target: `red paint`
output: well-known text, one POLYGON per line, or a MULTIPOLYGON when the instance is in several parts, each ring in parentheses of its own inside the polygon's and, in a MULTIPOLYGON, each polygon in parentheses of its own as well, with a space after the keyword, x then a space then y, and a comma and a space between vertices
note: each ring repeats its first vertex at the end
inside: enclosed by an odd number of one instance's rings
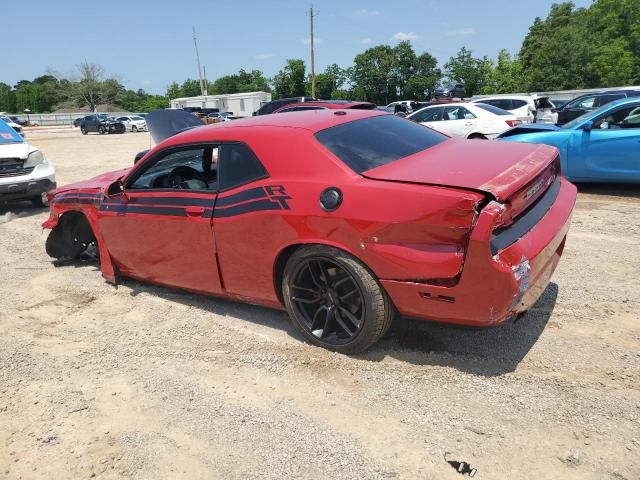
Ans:
POLYGON ((42 226, 53 229, 60 214, 73 210, 85 212, 98 239, 103 276, 113 282, 118 274, 150 282, 282 308, 274 279, 276 259, 288 247, 303 244, 329 244, 353 254, 375 273, 401 313, 419 318, 474 325, 497 324, 530 307, 546 286, 562 252, 576 195, 575 187, 562 178, 560 193, 548 213, 523 237, 493 257, 489 249, 492 232, 528 207, 547 189, 536 185, 558 174, 554 165, 557 149, 529 144, 451 140, 420 153, 359 175, 350 170, 315 140, 314 133, 327 127, 384 113, 349 109, 344 116, 325 111, 300 112, 295 115, 269 115, 197 128, 170 138, 154 148, 132 169, 108 173, 87 181, 57 189, 51 196, 51 217, 42 226), (171 146, 241 140, 253 150, 269 173, 269 177, 220 193, 201 193, 185 190, 128 192, 118 200, 129 206, 143 197, 160 208, 172 206, 154 198, 195 199, 208 205, 183 206, 184 216, 167 216, 104 210, 106 199, 73 204, 73 195, 103 195, 113 181, 127 178, 161 150, 171 146), (211 218, 211 209, 219 213, 230 197, 260 186, 267 202, 286 191, 288 209, 268 210, 211 218), (328 186, 339 187, 345 199, 335 212, 327 213, 319 205, 319 195, 328 186), (519 304, 514 304, 521 287, 511 271, 524 257, 530 262, 529 287, 519 304))

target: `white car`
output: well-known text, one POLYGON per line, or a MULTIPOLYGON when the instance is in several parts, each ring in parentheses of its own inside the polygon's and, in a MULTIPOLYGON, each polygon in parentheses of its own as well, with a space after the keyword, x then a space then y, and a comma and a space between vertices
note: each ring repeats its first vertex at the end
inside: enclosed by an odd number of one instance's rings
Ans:
POLYGON ((492 139, 504 131, 522 123, 515 115, 490 105, 478 103, 461 102, 457 103, 438 104, 425 107, 405 117, 452 137, 475 139, 492 139))
POLYGON ((146 120, 142 116, 135 115, 131 116, 125 116, 117 117, 116 121, 123 123, 125 127, 125 130, 132 131, 130 132, 148 131, 146 120))
POLYGON ((4 121, 7 124, 17 132, 21 134, 22 134, 22 126, 18 124, 11 120, 8 116, 4 115, 0 115, 0 120, 4 121))
POLYGON ((392 102, 385 107, 386 111, 389 111, 390 113, 394 113, 395 107, 397 105, 402 105, 404 108, 407 114, 412 112, 419 105, 417 101, 411 100, 405 100, 403 101, 396 101, 392 102))
POLYGON ((483 97, 471 100, 472 103, 482 103, 494 106, 510 112, 517 116, 523 123, 557 123, 557 113, 553 111, 556 106, 550 101, 549 96, 533 94, 531 95, 506 95, 483 97))
POLYGON ((53 164, 47 160, 41 151, 25 142, 24 138, 4 121, 0 120, 0 202, 11 200, 31 200, 35 206, 42 207, 48 204, 46 193, 56 188, 55 170, 53 164))

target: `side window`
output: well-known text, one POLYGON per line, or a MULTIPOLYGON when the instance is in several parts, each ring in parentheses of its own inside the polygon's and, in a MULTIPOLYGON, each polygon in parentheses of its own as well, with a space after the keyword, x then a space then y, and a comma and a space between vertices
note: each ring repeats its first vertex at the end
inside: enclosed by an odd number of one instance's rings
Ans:
POLYGON ((119 117, 118 116, 117 121, 124 122, 122 121, 127 121, 128 119, 128 117, 119 117))
POLYGON ((523 100, 513 99, 511 100, 510 101, 511 105, 510 109, 517 109, 523 107, 527 105, 527 102, 523 100))
POLYGON ((475 119, 476 117, 474 114, 464 107, 459 107, 459 118, 470 119, 475 119))
POLYGON ((640 107, 635 106, 618 109, 608 113, 594 122, 594 128, 603 129, 640 128, 640 107))
POLYGON ((210 148, 199 147, 164 153, 156 160, 131 183, 126 188, 134 190, 167 189, 203 190, 216 188, 216 180, 217 154, 218 147, 210 148), (212 156, 212 150, 216 152, 212 156))
POLYGON ((426 109, 418 113, 410 119, 419 122, 429 122, 438 121, 442 119, 442 115, 443 109, 441 106, 440 108, 436 108, 426 109))
POLYGON ((594 107, 597 107, 602 106, 613 101, 621 98, 625 98, 625 94, 610 94, 608 95, 602 95, 596 98, 594 103, 594 107))
POLYGON ((594 105, 596 96, 589 96, 591 97, 586 97, 572 105, 571 106, 571 107, 576 108, 592 108, 594 105))
POLYGON ((259 179, 268 177, 268 173, 253 152, 245 145, 238 142, 233 144, 226 144, 222 146, 222 155, 220 160, 218 182, 220 190, 227 190, 259 179))

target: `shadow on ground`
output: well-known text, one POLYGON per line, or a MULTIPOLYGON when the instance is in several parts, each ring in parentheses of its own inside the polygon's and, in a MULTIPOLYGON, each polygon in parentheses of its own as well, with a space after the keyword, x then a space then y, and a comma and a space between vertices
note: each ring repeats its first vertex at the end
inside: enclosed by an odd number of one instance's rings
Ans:
POLYGON ((579 193, 605 196, 628 197, 640 198, 640 185, 628 184, 600 183, 578 183, 577 186, 579 193))
MULTIPOLYGON (((402 318, 397 318, 387 335, 367 352, 353 357, 365 361, 382 361, 388 357, 418 365, 429 365, 446 366, 468 373, 485 376, 499 376, 513 371, 535 344, 544 330, 553 311, 558 294, 558 284, 550 283, 539 300, 529 312, 517 321, 496 327, 480 329, 450 326, 402 318)), ((143 292, 161 297, 167 300, 198 308, 219 315, 229 317, 230 322, 240 319, 284 331, 298 341, 303 342, 303 338, 293 326, 285 312, 256 306, 143 284, 127 279, 124 284, 131 289, 130 295, 135 296, 143 292)))
POLYGON ((4 203, 0 203, 0 225, 9 222, 18 218, 30 217, 31 216, 47 212, 47 207, 34 207, 30 201, 11 201, 4 203))

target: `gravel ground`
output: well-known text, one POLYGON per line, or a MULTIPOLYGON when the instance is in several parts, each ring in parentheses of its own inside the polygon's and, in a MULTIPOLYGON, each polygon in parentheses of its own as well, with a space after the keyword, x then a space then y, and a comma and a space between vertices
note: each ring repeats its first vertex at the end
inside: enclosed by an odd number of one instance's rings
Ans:
MULTIPOLYGON (((469 462, 479 479, 640 479, 640 281, 640 188, 582 187, 565 253, 551 284, 533 310, 516 324, 485 330, 459 329, 406 320, 396 322, 387 336, 366 354, 349 358, 304 344, 282 312, 130 282, 114 287, 104 282, 95 264, 85 263, 55 268, 43 250, 46 236, 39 226, 48 214, 21 202, 0 208, 0 479, 136 478, 279 479, 286 478, 463 479, 446 460, 469 462)), ((135 153, 150 146, 149 134, 82 137, 78 130, 27 132, 28 139, 55 161, 60 185, 131 164, 135 153)))

